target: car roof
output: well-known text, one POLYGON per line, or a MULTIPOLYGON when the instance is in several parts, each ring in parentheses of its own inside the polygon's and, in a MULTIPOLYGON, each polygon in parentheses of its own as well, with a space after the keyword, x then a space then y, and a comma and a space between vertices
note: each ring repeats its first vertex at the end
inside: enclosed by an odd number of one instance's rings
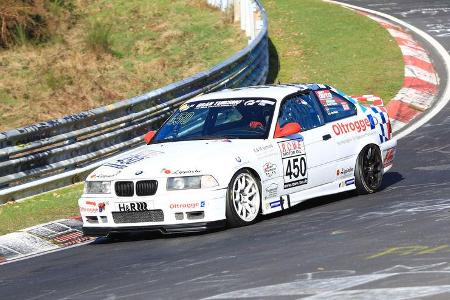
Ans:
POLYGON ((311 83, 305 84, 297 84, 296 83, 292 84, 263 85, 229 89, 227 89, 198 96, 188 101, 188 103, 200 101, 204 100, 217 99, 240 98, 271 98, 280 101, 287 96, 299 92, 314 91, 322 89, 330 88, 329 86, 322 84, 311 83))

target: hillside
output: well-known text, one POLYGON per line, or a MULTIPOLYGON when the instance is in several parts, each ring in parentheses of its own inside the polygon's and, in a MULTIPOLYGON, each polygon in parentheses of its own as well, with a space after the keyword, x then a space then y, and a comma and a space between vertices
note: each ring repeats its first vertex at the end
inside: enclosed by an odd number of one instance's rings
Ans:
POLYGON ((0 131, 23 126, 104 105, 160 87, 206 69, 225 59, 246 45, 246 38, 237 25, 232 23, 229 15, 210 7, 202 0, 37 0, 33 1, 17 0, 0 0, 0 21, 10 21, 10 35, 6 43, 0 44, 0 131), (16 15, 16 19, 7 19, 11 15, 16 15))

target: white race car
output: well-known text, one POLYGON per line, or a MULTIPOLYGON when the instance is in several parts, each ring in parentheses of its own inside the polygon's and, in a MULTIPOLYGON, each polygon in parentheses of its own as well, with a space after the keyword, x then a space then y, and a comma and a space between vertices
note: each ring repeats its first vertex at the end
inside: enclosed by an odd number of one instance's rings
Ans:
POLYGON ((87 177, 84 193, 78 201, 83 222, 83 230, 86 235, 98 236, 137 230, 158 230, 164 233, 187 231, 198 231, 225 225, 234 227, 252 224, 260 216, 286 209, 308 199, 355 189, 362 194, 375 192, 381 185, 383 174, 391 168, 396 149, 396 140, 391 138, 391 125, 384 107, 364 106, 331 86, 319 84, 286 84, 271 86, 259 86, 228 90, 202 95, 186 102, 156 131, 150 131, 145 137, 147 145, 121 158, 100 167, 87 177))

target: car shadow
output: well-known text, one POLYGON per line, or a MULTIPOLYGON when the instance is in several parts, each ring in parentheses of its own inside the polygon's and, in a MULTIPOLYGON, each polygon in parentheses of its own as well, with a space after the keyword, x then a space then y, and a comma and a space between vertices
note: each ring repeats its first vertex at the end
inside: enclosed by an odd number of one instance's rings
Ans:
POLYGON ((384 173, 382 184, 380 188, 380 192, 381 191, 405 179, 402 174, 401 174, 397 172, 389 172, 385 174, 384 173))
POLYGON ((222 231, 226 229, 226 227, 221 228, 212 229, 205 231, 194 232, 190 232, 168 233, 163 233, 159 231, 146 231, 127 233, 122 233, 113 237, 99 237, 94 240, 91 244, 110 244, 126 242, 133 242, 145 240, 151 240, 165 238, 165 239, 178 238, 197 236, 209 234, 216 232, 222 231))
POLYGON ((267 77, 266 82, 267 84, 271 84, 275 83, 275 81, 278 75, 280 69, 280 65, 279 56, 276 48, 271 39, 269 37, 268 41, 269 53, 269 68, 267 77))
MULTIPOLYGON (((300 203, 289 209, 261 217, 261 220, 268 220, 282 216, 288 214, 296 213, 302 211, 326 205, 331 203, 349 199, 360 196, 355 190, 346 192, 314 198, 305 201, 300 203)), ((384 174, 382 184, 378 192, 380 192, 389 187, 405 179, 400 173, 396 172, 389 172, 384 174)))

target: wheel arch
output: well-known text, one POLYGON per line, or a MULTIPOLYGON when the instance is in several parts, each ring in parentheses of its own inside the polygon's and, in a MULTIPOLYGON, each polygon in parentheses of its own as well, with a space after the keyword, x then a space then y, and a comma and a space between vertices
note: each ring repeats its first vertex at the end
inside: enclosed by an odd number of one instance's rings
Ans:
POLYGON ((230 179, 229 184, 229 186, 232 182, 233 177, 238 173, 242 171, 247 171, 249 172, 258 179, 260 185, 262 185, 262 182, 261 177, 257 171, 254 168, 247 166, 240 168, 235 171, 232 175, 230 179))
POLYGON ((377 147, 380 152, 381 152, 381 150, 380 145, 375 142, 371 141, 367 141, 366 143, 361 143, 358 145, 358 149, 355 154, 356 154, 356 158, 358 157, 362 150, 366 147, 370 145, 373 145, 377 147))
POLYGON ((359 149, 355 152, 354 159, 354 168, 356 173, 356 166, 358 163, 359 156, 365 147, 370 146, 368 145, 373 145, 377 147, 381 154, 382 152, 380 146, 380 145, 373 141, 366 141, 365 143, 361 143, 359 144, 357 149, 359 149))

